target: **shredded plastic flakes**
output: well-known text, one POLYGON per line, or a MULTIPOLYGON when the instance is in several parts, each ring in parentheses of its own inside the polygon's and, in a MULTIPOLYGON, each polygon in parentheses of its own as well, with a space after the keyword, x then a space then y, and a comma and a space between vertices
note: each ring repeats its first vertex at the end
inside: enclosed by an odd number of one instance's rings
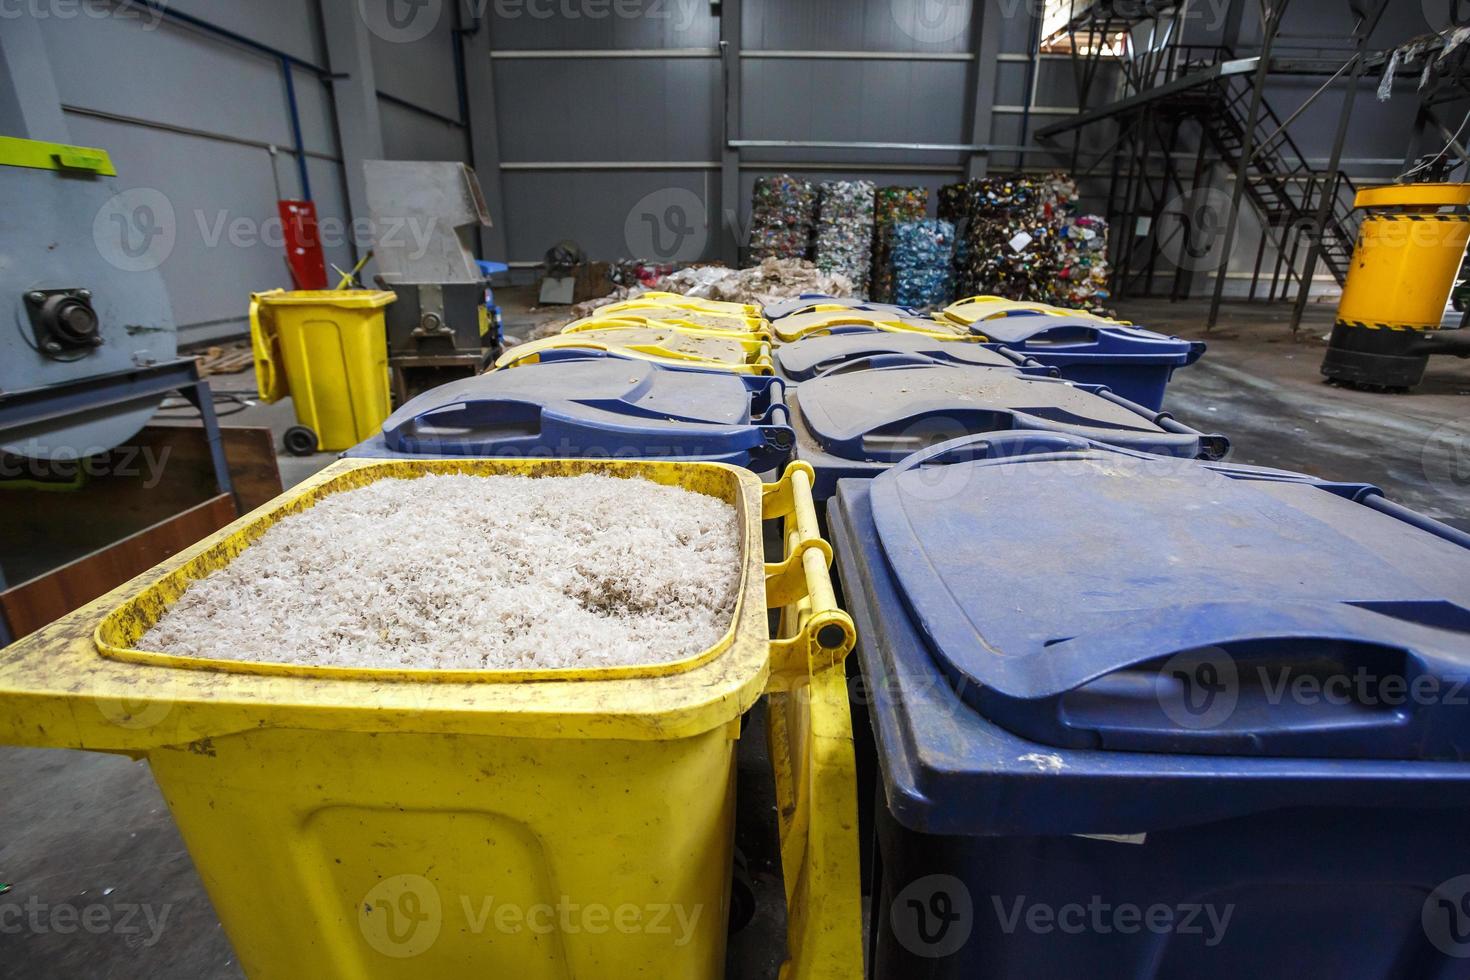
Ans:
POLYGON ((707 495, 641 480, 595 475, 552 477, 429 475, 416 479, 387 479, 327 497, 303 512, 281 519, 227 566, 192 585, 139 642, 140 649, 191 657, 318 666, 405 669, 508 669, 589 668, 670 662, 707 650, 727 632, 736 604, 742 560, 737 514, 731 504, 707 495))

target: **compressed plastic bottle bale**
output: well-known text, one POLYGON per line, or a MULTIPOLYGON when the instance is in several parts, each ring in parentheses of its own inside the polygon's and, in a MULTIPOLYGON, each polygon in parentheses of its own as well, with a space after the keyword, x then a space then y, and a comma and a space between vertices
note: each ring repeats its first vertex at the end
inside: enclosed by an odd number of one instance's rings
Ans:
POLYGON ((753 194, 749 253, 752 262, 757 263, 767 258, 788 259, 805 259, 810 257, 816 219, 816 194, 811 182, 785 174, 757 178, 753 194))
POLYGON ((846 276, 853 282, 857 295, 866 296, 872 258, 874 219, 875 186, 871 181, 826 181, 820 185, 819 214, 816 238, 816 265, 822 271, 846 276))
POLYGON ((917 309, 947 305, 953 298, 953 278, 952 267, 955 247, 954 226, 948 221, 926 218, 893 224, 891 234, 891 261, 896 303, 917 309))
POLYGON ((1061 306, 1087 308, 1098 306, 1109 298, 1109 267, 1107 259, 1108 224, 1101 216, 1085 215, 1069 219, 1064 224, 1056 246, 1056 271, 1047 301, 1061 306))
MULTIPOLYGON (((1086 234, 1097 235, 1094 225, 1075 225, 1077 183, 1064 172, 1054 172, 1039 178, 1027 175, 996 176, 968 182, 955 209, 964 212, 963 243, 958 252, 956 276, 958 291, 965 295, 988 294, 1019 300, 1049 302, 1067 306, 1088 305, 1074 298, 1095 293, 1098 284, 1091 271, 1099 254, 1089 246, 1083 259, 1082 244, 1091 241, 1086 234)), ((1100 274, 1106 280, 1106 263, 1104 257, 1100 274)))
POLYGON ((968 213, 968 183, 961 182, 945 185, 939 188, 937 196, 937 216, 942 220, 948 221, 955 225, 957 230, 968 213))
POLYGON ((875 196, 875 232, 873 252, 873 274, 869 292, 872 299, 882 302, 894 302, 894 287, 892 263, 889 252, 891 230, 896 223, 923 219, 927 213, 928 189, 923 187, 890 186, 877 189, 875 196))

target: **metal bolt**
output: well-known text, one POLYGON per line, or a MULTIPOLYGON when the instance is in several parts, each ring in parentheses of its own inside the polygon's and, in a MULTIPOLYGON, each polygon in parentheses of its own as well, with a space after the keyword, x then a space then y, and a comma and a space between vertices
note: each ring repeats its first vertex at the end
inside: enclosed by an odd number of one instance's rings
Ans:
POLYGON ((45 294, 39 291, 33 291, 28 294, 27 299, 34 304, 42 304, 45 300, 45 294))
POLYGON ((82 300, 89 301, 92 297, 91 291, 86 289, 77 290, 76 296, 82 300))
POLYGON ((62 349, 61 344, 53 340, 52 341, 48 341, 43 345, 45 350, 50 353, 59 353, 62 349))

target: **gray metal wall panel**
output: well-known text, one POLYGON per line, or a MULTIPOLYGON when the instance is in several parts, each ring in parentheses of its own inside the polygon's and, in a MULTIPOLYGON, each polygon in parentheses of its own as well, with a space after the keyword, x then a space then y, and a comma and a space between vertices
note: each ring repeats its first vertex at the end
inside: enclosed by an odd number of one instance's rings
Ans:
POLYGON ((168 288, 182 344, 243 331, 250 291, 291 285, 282 250, 277 237, 276 212, 269 156, 258 149, 73 115, 69 120, 74 137, 80 143, 107 147, 117 164, 122 188, 155 188, 166 198, 173 213, 155 215, 160 222, 172 221, 176 240, 158 268, 168 288))
POLYGON ((168 0, 168 6, 285 52, 310 63, 324 66, 326 57, 320 38, 315 3, 298 0, 251 0, 223 3, 218 0, 168 0))
MULTIPOLYGON (((339 156, 340 150, 336 138, 332 96, 328 87, 311 72, 299 69, 293 73, 295 91, 304 145, 309 153, 317 153, 329 156, 339 156)), ((289 114, 289 104, 283 91, 280 112, 289 114)), ((295 145, 288 139, 287 145, 295 145)))
MULTIPOLYGON (((629 234, 630 224, 635 234, 641 218, 640 208, 648 208, 649 196, 670 190, 687 191, 706 204, 705 214, 718 214, 719 178, 715 171, 688 172, 537 172, 507 171, 503 176, 509 256, 512 261, 536 261, 561 238, 575 239, 593 259, 611 260, 630 255, 629 234)), ((718 252, 714 229, 705 227, 702 258, 711 258, 718 252)))
POLYGON ((155 30, 144 30, 141 22, 118 19, 81 18, 73 21, 41 19, 42 31, 64 103, 181 126, 286 145, 291 141, 283 78, 279 61, 165 22, 155 30), (89 66, 87 71, 64 70, 67 65, 89 66))
POLYGON ((390 159, 435 161, 442 160, 463 161, 467 159, 467 148, 462 129, 395 104, 381 100, 379 104, 382 126, 385 156, 390 159))
MULTIPOLYGON (((376 33, 369 33, 376 85, 379 90, 449 117, 457 118, 459 114, 454 68, 452 9, 446 2, 437 8, 432 4, 421 8, 427 14, 437 10, 439 15, 427 35, 410 41, 390 40, 376 33)), ((397 0, 374 0, 382 4, 397 0)))
POLYGON ((486 12, 485 24, 491 33, 492 49, 573 49, 714 48, 718 42, 718 19, 712 15, 709 0, 485 0, 486 12))
POLYGON ((705 161, 718 159, 720 135, 720 66, 714 59, 641 59, 499 61, 494 65, 496 91, 502 107, 516 107, 499 113, 502 158, 507 161, 569 161, 608 160, 705 161))
POLYGON ((905 51, 932 52, 964 52, 969 50, 971 17, 969 0, 807 0, 803 2, 768 1, 747 4, 743 12, 742 45, 747 49, 905 51))
POLYGON ((749 139, 828 140, 946 143, 969 143, 964 113, 970 87, 969 64, 962 62, 775 60, 748 60, 743 64, 742 137, 749 139))

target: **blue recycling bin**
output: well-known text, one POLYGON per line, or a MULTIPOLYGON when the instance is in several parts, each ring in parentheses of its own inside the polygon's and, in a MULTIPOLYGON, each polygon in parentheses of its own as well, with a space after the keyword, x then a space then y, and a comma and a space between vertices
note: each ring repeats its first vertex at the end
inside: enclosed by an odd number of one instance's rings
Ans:
POLYGON ((1205 352, 1205 343, 1172 337, 1142 328, 1072 316, 1020 313, 976 322, 971 330, 984 336, 987 341, 1031 357, 1060 371, 1061 377, 1078 383, 1104 385, 1126 399, 1156 410, 1161 409, 1168 383, 1176 369, 1195 363, 1205 352))
POLYGON ((967 435, 1014 430, 1062 432, 1168 456, 1222 458, 1230 446, 1224 436, 1204 434, 1169 417, 1130 402, 1101 387, 1075 384, 1058 378, 1026 376, 1013 372, 893 356, 848 362, 799 385, 788 394, 796 440, 796 457, 811 464, 815 471, 814 494, 820 501, 831 497, 840 478, 872 478, 912 454, 933 445, 967 435))
POLYGON ((841 306, 860 311, 889 313, 896 317, 921 317, 925 315, 909 307, 894 304, 874 302, 855 297, 840 298, 820 293, 805 293, 798 297, 767 304, 763 308, 764 316, 773 321, 787 316, 798 315, 810 312, 818 306, 841 306))
POLYGON ((847 607, 853 615, 877 760, 875 868, 868 963, 875 978, 1068 977, 1140 980, 1464 977, 1470 972, 1470 706, 1470 536, 1387 501, 1377 489, 1266 469, 1154 457, 1055 433, 1006 433, 953 442, 913 456, 874 481, 843 480, 827 514, 847 607))
POLYGON ((387 419, 379 433, 345 453, 357 458, 467 457, 645 458, 729 463, 762 472, 784 465, 792 451, 793 435, 779 379, 666 369, 646 361, 610 357, 528 364, 513 370, 497 371, 437 387, 407 402, 387 419))
POLYGON ((809 380, 823 373, 857 362, 867 362, 874 358, 904 356, 917 362, 927 360, 969 366, 1005 369, 1033 375, 1056 376, 1058 372, 1034 359, 1000 346, 980 344, 962 340, 947 340, 919 334, 906 334, 860 327, 840 327, 829 334, 808 337, 780 347, 773 352, 773 359, 778 376, 793 384, 809 380))

